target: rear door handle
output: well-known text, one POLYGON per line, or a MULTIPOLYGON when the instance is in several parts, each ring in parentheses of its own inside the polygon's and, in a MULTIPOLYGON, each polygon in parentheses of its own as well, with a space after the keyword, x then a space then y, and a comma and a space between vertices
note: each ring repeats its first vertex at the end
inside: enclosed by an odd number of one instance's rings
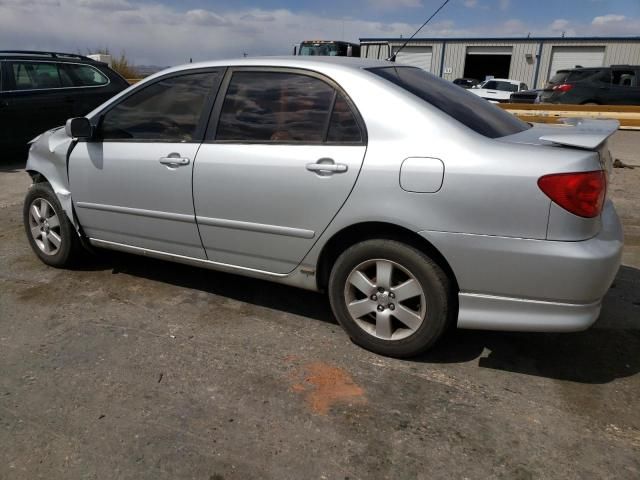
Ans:
POLYGON ((171 167, 175 167, 188 165, 190 163, 190 159, 185 157, 181 157, 179 154, 173 153, 165 157, 161 157, 158 161, 162 164, 171 167))
POLYGON ((348 166, 345 164, 337 164, 331 159, 324 158, 319 160, 315 163, 310 163, 306 165, 306 169, 309 171, 318 173, 320 175, 324 174, 343 173, 348 171, 348 166))

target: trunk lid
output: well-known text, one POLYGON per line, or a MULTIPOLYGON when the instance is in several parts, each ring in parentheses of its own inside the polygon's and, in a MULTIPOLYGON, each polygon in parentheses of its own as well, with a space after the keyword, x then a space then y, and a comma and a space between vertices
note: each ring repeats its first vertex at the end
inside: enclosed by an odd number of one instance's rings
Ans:
POLYGON ((533 124, 532 128, 519 133, 498 139, 503 142, 533 145, 565 147, 598 152, 602 168, 611 174, 612 161, 607 144, 607 139, 619 129, 619 122, 615 120, 597 120, 572 118, 564 119, 562 124, 533 124))

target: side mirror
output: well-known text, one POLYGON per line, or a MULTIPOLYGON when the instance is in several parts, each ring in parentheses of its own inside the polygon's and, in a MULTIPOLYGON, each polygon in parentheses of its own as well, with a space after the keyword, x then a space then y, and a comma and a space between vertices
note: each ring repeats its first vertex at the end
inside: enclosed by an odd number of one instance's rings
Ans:
POLYGON ((353 48, 350 44, 347 48, 347 57, 352 57, 353 55, 353 48))
POLYGON ((93 130, 92 126, 89 121, 86 117, 78 117, 74 118, 68 119, 65 125, 65 133, 70 137, 75 138, 90 139, 93 135, 93 130))

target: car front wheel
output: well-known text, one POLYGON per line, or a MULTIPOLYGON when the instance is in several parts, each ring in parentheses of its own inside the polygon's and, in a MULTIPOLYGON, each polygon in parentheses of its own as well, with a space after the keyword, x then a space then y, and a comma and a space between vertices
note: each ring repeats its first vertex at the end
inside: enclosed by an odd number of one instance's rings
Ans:
POLYGON ((44 182, 34 184, 27 193, 23 209, 23 220, 28 240, 34 253, 47 265, 58 267, 68 267, 78 258, 82 248, 78 235, 67 217, 50 185, 44 182))
POLYGON ((444 332, 449 316, 449 279, 440 267, 424 253, 406 244, 393 240, 378 239, 361 242, 347 249, 335 262, 329 281, 329 297, 335 316, 354 342, 367 349, 379 354, 396 357, 411 357, 423 352, 435 343, 444 332))

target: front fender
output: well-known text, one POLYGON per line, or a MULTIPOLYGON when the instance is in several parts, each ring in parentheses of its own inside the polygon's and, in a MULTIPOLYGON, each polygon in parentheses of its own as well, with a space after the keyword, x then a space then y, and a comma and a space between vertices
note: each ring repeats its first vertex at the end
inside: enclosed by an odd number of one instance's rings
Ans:
POLYGON ((67 216, 78 231, 79 226, 74 217, 72 203, 71 193, 69 189, 68 174, 68 155, 74 139, 67 136, 63 127, 59 127, 43 133, 32 141, 26 166, 26 171, 33 177, 38 174, 45 178, 51 186, 67 216))

